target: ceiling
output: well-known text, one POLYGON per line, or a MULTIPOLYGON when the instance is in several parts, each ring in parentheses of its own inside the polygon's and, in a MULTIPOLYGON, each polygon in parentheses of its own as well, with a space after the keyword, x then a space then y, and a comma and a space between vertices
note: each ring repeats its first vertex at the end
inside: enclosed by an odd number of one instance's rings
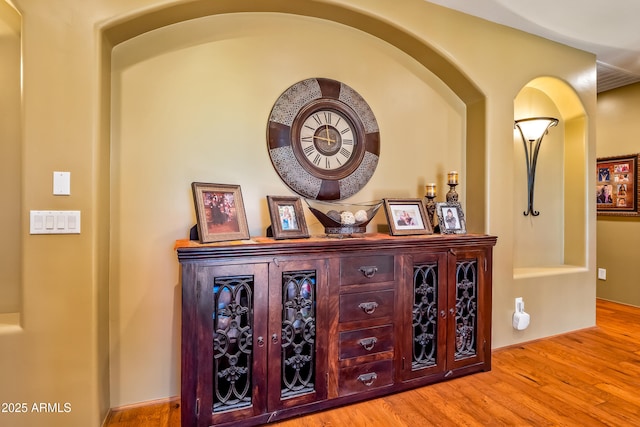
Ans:
POLYGON ((635 0, 452 0, 428 0, 429 2, 472 15, 500 24, 514 28, 592 53, 596 54, 598 77, 597 90, 600 92, 640 81, 640 32, 638 25, 640 18, 640 1, 635 0))

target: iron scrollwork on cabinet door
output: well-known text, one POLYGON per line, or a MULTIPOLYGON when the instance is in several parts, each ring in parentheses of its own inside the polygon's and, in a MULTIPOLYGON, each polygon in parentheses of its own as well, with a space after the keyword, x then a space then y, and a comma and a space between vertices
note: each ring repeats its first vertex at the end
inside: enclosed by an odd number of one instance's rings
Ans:
POLYGON ((254 280, 253 276, 235 276, 233 277, 220 277, 215 279, 212 296, 214 301, 213 322, 213 368, 214 394, 213 413, 248 407, 252 405, 252 368, 253 350, 252 346, 253 330, 253 298, 254 280))
POLYGON ((413 288, 414 295, 413 300, 413 309, 412 313, 413 321, 413 347, 412 370, 416 370, 437 365, 438 331, 438 264, 436 262, 414 265, 413 288))
POLYGON ((453 361, 460 361, 478 356, 478 294, 479 290, 478 263, 477 258, 456 260, 455 287, 448 292, 455 292, 455 303, 448 308, 438 306, 438 293, 441 289, 438 282, 438 262, 420 262, 413 265, 413 273, 412 342, 413 350, 411 370, 415 372, 424 369, 434 367, 443 362, 438 355, 439 326, 441 322, 448 322, 449 326, 454 328, 453 361))
POLYGON ((456 335, 456 349, 454 355, 454 360, 460 360, 476 356, 477 352, 477 332, 478 292, 478 281, 477 260, 468 260, 458 261, 456 265, 456 311, 455 315, 456 335))
POLYGON ((281 398, 288 398, 297 396, 315 391, 316 317, 316 270, 283 272, 282 307, 283 307, 282 318, 281 358, 282 362, 281 371, 281 398))

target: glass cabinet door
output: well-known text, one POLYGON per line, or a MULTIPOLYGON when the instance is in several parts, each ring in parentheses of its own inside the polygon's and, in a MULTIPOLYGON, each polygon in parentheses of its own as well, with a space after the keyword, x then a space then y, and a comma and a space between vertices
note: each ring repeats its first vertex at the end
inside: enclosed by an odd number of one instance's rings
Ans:
POLYGON ((266 318, 267 308, 267 264, 251 265, 203 268, 200 281, 199 311, 200 338, 203 342, 199 355, 198 379, 197 386, 198 405, 196 409, 204 420, 208 418, 216 423, 230 421, 262 413, 267 409, 264 394, 258 391, 266 388, 266 325, 258 319, 266 318))
POLYGON ((326 395, 327 333, 327 322, 325 313, 321 311, 319 301, 325 299, 326 289, 326 274, 325 261, 306 261, 286 262, 270 265, 269 362, 269 411, 324 399, 326 395))
POLYGON ((416 254, 407 257, 409 268, 406 273, 403 298, 403 324, 412 326, 404 329, 401 346, 401 376, 403 380, 418 378, 479 364, 487 363, 489 352, 487 338, 490 319, 483 319, 483 313, 490 313, 491 290, 485 285, 487 270, 487 258, 484 250, 468 250, 462 249, 444 253, 416 254))
POLYGON ((446 294, 447 272, 446 253, 421 254, 408 257, 409 261, 411 277, 405 278, 403 318, 403 324, 411 327, 405 327, 405 335, 402 339, 402 363, 401 370, 403 379, 422 377, 441 372, 444 368, 446 356, 446 294))
POLYGON ((454 344, 449 346, 448 363, 448 370, 484 362, 486 344, 481 313, 486 312, 481 309, 487 303, 486 288, 484 282, 486 264, 484 251, 472 250, 465 251, 457 251, 454 255, 450 255, 449 272, 455 280, 455 286, 449 296, 450 318, 451 325, 448 338, 454 344))

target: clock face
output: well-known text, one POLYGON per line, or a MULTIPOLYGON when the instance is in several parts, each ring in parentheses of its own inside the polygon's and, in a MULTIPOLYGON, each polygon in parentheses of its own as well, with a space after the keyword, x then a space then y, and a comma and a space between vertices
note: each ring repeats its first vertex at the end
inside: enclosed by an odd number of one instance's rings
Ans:
POLYGON ((336 170, 346 166, 353 157, 356 140, 356 135, 355 127, 347 116, 335 110, 321 109, 316 111, 305 119, 300 129, 299 144, 305 159, 313 167, 325 170, 336 170))
POLYGON ((274 168, 284 182, 294 191, 304 197, 321 200, 339 200, 347 198, 359 191, 370 179, 377 166, 379 155, 379 134, 377 122, 369 106, 360 95, 347 85, 330 79, 312 78, 294 84, 279 97, 272 110, 269 120, 267 134, 269 153, 274 168))

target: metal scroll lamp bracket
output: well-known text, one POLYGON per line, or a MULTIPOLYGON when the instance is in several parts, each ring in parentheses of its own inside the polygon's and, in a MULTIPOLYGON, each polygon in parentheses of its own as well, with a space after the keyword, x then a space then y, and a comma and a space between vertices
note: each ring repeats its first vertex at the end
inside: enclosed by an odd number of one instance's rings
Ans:
POLYGON ((558 119, 547 117, 535 117, 516 120, 514 127, 518 129, 522 139, 524 147, 527 167, 528 208, 523 214, 527 217, 530 213, 533 216, 537 216, 541 213, 533 209, 535 177, 538 155, 543 138, 548 132, 548 130, 558 124, 558 119))

